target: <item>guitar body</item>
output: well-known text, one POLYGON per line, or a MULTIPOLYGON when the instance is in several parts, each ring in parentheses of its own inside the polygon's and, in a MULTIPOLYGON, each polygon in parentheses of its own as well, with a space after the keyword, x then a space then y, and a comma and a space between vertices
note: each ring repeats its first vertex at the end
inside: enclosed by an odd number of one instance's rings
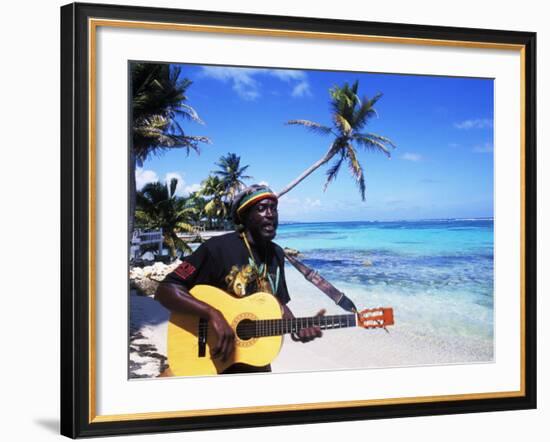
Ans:
MULTIPOLYGON (((235 348, 230 359, 224 362, 219 359, 213 359, 210 354, 210 350, 215 346, 217 339, 211 326, 208 322, 193 315, 172 313, 168 326, 168 340, 167 344, 168 362, 173 376, 194 376, 218 374, 234 363, 242 363, 255 366, 264 366, 270 363, 278 354, 282 345, 282 336, 275 336, 255 337, 241 340, 235 332, 235 348)), ((217 288, 204 285, 197 285, 190 292, 195 298, 212 306, 221 312, 236 333, 238 323, 249 320, 282 319, 282 310, 280 304, 273 295, 266 293, 258 293, 242 298, 236 298, 217 288)))

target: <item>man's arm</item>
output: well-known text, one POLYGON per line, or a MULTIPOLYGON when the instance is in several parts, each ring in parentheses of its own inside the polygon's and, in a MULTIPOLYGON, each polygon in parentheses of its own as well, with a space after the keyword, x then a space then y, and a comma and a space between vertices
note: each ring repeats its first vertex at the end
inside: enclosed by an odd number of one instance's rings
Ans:
MULTIPOLYGON (((298 332, 297 336, 291 334, 291 338, 296 341, 304 343, 311 341, 322 336, 322 332, 319 326, 312 327, 304 328, 298 332)), ((296 318, 292 312, 286 304, 282 305, 283 311, 283 318, 287 319, 296 318)), ((325 314, 325 310, 323 309, 318 312, 316 316, 322 316, 325 314)))
POLYGON ((220 356, 224 362, 234 350, 234 342, 235 336, 233 331, 223 316, 219 311, 208 304, 201 301, 193 297, 183 285, 161 282, 158 287, 155 294, 155 299, 171 312, 192 314, 198 317, 208 319, 211 323, 215 333, 218 338, 216 345, 212 350, 212 357, 216 358, 220 356))

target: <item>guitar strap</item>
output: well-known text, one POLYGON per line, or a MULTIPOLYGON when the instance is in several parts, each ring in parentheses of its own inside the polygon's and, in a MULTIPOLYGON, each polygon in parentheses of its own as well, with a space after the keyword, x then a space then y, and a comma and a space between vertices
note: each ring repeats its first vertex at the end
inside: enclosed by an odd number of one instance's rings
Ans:
POLYGON ((310 282, 329 297, 338 305, 345 310, 350 312, 357 313, 357 309, 353 302, 342 292, 340 291, 324 278, 317 272, 300 261, 293 256, 291 256, 285 252, 285 256, 290 263, 310 282))

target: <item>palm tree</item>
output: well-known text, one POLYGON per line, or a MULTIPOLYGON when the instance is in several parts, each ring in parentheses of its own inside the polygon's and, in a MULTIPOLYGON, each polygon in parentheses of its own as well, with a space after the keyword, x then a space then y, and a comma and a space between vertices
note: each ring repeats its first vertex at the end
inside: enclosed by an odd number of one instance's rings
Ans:
POLYGON ((187 243, 177 235, 181 232, 191 232, 193 228, 190 222, 197 209, 188 206, 185 198, 176 196, 175 192, 178 182, 175 177, 168 183, 163 184, 158 182, 148 183, 137 194, 136 224, 140 227, 146 229, 162 229, 163 233, 164 243, 170 250, 170 256, 175 259, 179 250, 185 253, 192 251, 187 243))
POLYGON ((191 218, 194 223, 199 224, 205 215, 205 207, 208 201, 201 195, 199 191, 191 192, 186 199, 186 206, 190 208, 194 208, 196 213, 193 213, 191 218))
POLYGON ((329 127, 307 120, 290 120, 287 124, 304 126, 313 132, 334 137, 326 154, 278 193, 279 197, 284 195, 317 169, 334 158, 335 160, 327 172, 327 179, 323 190, 335 179, 343 163, 346 162, 352 175, 358 184, 362 200, 365 201, 365 185, 363 169, 358 159, 355 144, 367 150, 382 152, 390 157, 389 148, 396 147, 388 138, 375 134, 361 132, 371 117, 377 114, 374 108, 375 103, 382 97, 380 93, 371 98, 365 97, 361 101, 358 96, 358 80, 350 86, 346 82, 342 87, 334 86, 330 91, 333 126, 329 127))
POLYGON ((187 99, 186 92, 192 82, 187 79, 180 79, 181 68, 165 64, 143 63, 134 63, 131 68, 132 106, 132 147, 130 151, 129 171, 130 175, 130 231, 133 231, 133 217, 136 201, 136 192, 135 173, 137 165, 141 167, 150 154, 157 153, 169 148, 184 148, 188 155, 190 151, 200 152, 200 143, 210 143, 209 137, 201 136, 191 136, 186 133, 179 122, 180 118, 186 120, 202 123, 196 111, 185 103, 187 99))
POLYGON ((222 156, 217 164, 219 169, 212 172, 221 178, 225 190, 227 202, 231 202, 235 195, 246 186, 243 180, 250 179, 253 177, 244 174, 249 165, 241 167, 240 162, 241 158, 234 153, 229 153, 225 156, 222 156))
POLYGON ((204 209, 205 213, 210 219, 210 227, 212 227, 211 219, 216 218, 219 224, 220 221, 226 218, 229 212, 227 203, 224 201, 225 191, 225 186, 222 180, 217 176, 213 175, 209 175, 206 179, 202 181, 201 186, 200 195, 210 198, 204 209))

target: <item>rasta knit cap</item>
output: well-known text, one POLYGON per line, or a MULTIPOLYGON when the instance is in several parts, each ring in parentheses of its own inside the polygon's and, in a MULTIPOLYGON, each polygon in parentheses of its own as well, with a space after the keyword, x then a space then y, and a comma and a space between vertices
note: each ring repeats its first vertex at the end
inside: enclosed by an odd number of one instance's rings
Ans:
POLYGON ((257 202, 266 199, 278 200, 277 196, 268 186, 256 184, 245 188, 235 196, 232 202, 231 211, 233 222, 237 225, 243 224, 240 216, 249 208, 253 206, 257 202))

